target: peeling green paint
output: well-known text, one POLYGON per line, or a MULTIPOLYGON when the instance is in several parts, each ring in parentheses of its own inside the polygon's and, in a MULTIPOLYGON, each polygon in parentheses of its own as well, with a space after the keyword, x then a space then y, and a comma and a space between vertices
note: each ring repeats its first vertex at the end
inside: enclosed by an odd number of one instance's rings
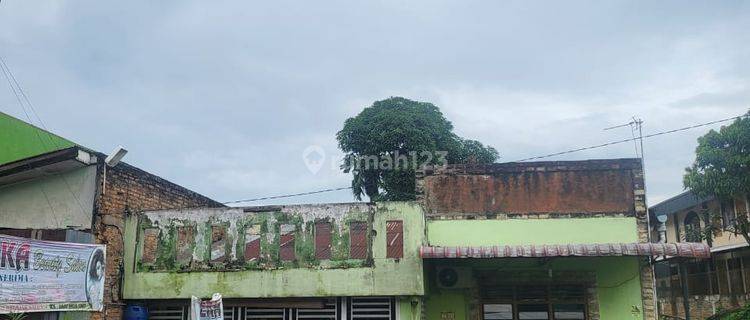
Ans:
POLYGON ((414 203, 385 203, 376 205, 356 204, 297 206, 286 206, 281 211, 245 212, 235 209, 200 209, 205 216, 188 218, 191 212, 147 213, 140 216, 142 221, 139 225, 136 216, 129 217, 126 223, 125 265, 134 267, 126 267, 123 294, 126 299, 153 299, 186 298, 192 295, 208 297, 214 292, 220 292, 226 297, 280 297, 360 295, 423 295, 422 262, 417 252, 424 241, 424 219, 420 206, 414 203), (193 224, 201 231, 210 230, 210 225, 225 222, 231 217, 232 239, 227 238, 227 243, 232 243, 234 254, 226 264, 210 264, 206 256, 210 242, 210 232, 202 236, 203 242, 196 244, 195 251, 203 254, 202 261, 196 261, 186 270, 162 260, 175 256, 176 227, 193 224), (368 221, 373 232, 370 236, 370 260, 348 260, 349 248, 348 224, 353 221, 368 221), (159 227, 167 234, 160 240, 159 261, 152 267, 144 267, 139 263, 141 254, 136 234, 146 227, 159 227), (404 259, 386 259, 385 224, 386 220, 403 220, 405 228, 404 259), (315 260, 314 225, 315 221, 329 221, 332 225, 332 260, 315 260), (295 246, 296 262, 280 262, 278 256, 279 230, 280 224, 293 224, 296 228, 295 246), (253 225, 260 225, 262 258, 257 262, 244 262, 245 230, 253 225), (228 216, 220 216, 228 210, 228 216))

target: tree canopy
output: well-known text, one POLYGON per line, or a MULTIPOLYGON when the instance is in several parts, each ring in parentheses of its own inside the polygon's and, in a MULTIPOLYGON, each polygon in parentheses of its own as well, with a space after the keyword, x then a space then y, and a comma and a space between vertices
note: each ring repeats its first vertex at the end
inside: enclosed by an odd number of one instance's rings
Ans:
POLYGON ((430 103, 415 101, 400 97, 392 97, 374 103, 360 112, 357 116, 347 119, 342 130, 337 133, 337 138, 340 149, 345 152, 345 159, 342 170, 353 175, 352 181, 353 193, 359 200, 364 193, 373 201, 413 200, 415 196, 415 169, 422 165, 462 163, 493 163, 498 157, 498 151, 475 140, 464 139, 453 133, 453 125, 446 119, 437 106, 430 103))
POLYGON ((698 139, 698 146, 696 150, 696 158, 693 164, 687 168, 683 181, 685 187, 699 196, 715 196, 726 199, 731 197, 744 196, 750 192, 750 119, 746 116, 735 120, 731 125, 721 127, 719 131, 712 130, 698 139))
MULTIPOLYGON (((738 197, 742 198, 750 193, 750 117, 750 112, 743 117, 736 119, 733 123, 727 126, 722 126, 719 131, 711 130, 706 134, 698 139, 698 146, 696 150, 696 158, 693 164, 687 168, 683 180, 684 187, 700 197, 715 197, 721 200, 728 200, 738 197)), ((701 212, 705 228, 697 228, 699 234, 691 236, 697 239, 706 240, 711 244, 713 237, 721 231, 726 230, 743 237, 750 244, 750 224, 747 213, 738 214, 736 219, 722 223, 722 216, 720 212, 711 212, 707 209, 701 212)))

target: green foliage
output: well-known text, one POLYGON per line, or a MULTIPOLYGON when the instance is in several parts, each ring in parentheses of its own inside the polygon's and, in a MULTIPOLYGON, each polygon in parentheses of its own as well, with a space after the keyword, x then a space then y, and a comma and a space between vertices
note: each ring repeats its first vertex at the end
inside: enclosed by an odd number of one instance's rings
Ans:
POLYGON ((739 309, 728 311, 717 311, 717 315, 707 318, 707 320, 745 320, 750 319, 750 305, 746 305, 746 306, 739 309))
MULTIPOLYGON (((698 146, 696 150, 696 158, 693 164, 687 168, 683 180, 684 187, 700 197, 706 197, 715 196, 720 199, 731 199, 735 197, 743 197, 750 192, 750 116, 749 112, 746 116, 738 119, 728 126, 722 126, 719 131, 712 130, 698 139, 698 146)), ((750 224, 745 214, 739 214, 738 219, 728 226, 722 226, 717 213, 703 212, 704 221, 707 226, 700 237, 709 241, 719 230, 726 230, 742 236, 750 243, 750 224)))
POLYGON ((735 120, 731 125, 721 127, 719 131, 712 130, 697 140, 699 144, 696 150, 696 161, 686 171, 683 181, 685 187, 689 189, 698 196, 717 196, 725 199, 734 196, 743 196, 750 193, 750 117, 745 117, 735 120))
POLYGON ((392 97, 387 99, 375 102, 355 116, 346 120, 343 129, 336 134, 339 146, 346 154, 342 169, 347 173, 351 172, 353 176, 352 185, 354 194, 359 200, 364 193, 374 201, 414 200, 415 196, 415 170, 418 166, 455 163, 493 163, 498 157, 498 151, 475 140, 464 139, 453 133, 453 125, 443 116, 438 107, 430 103, 415 101, 399 97, 392 97), (383 160, 392 159, 391 165, 386 161, 379 161, 380 166, 366 165, 365 159, 383 160))

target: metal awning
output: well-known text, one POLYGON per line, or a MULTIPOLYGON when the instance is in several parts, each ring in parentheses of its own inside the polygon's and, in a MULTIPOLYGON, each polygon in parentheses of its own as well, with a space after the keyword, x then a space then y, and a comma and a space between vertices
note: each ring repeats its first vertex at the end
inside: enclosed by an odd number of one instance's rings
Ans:
POLYGON ((619 256, 666 256, 677 257, 710 258, 710 247, 703 243, 686 243, 608 243, 553 245, 511 245, 489 246, 421 246, 419 255, 424 259, 455 258, 516 258, 571 257, 596 257, 619 256))

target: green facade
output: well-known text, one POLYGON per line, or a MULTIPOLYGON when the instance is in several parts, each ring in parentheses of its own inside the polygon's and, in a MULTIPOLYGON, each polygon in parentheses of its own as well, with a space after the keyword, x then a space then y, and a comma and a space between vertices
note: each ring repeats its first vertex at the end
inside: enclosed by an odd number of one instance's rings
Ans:
POLYGON ((481 311, 481 301, 476 297, 482 286, 475 282, 457 289, 444 289, 437 283, 436 270, 446 267, 468 269, 475 273, 495 272, 498 279, 514 278, 524 284, 522 275, 534 275, 536 283, 552 283, 556 277, 581 276, 593 281, 595 299, 600 319, 643 319, 639 257, 572 257, 545 259, 518 258, 502 259, 436 259, 422 260, 419 256, 419 246, 466 246, 542 244, 630 243, 638 241, 636 217, 626 217, 472 220, 431 220, 426 218, 420 205, 414 201, 371 205, 356 205, 290 206, 280 211, 244 212, 240 209, 204 209, 169 212, 154 212, 128 217, 125 230, 125 257, 124 298, 138 300, 188 298, 192 295, 207 297, 216 291, 228 298, 330 297, 343 296, 396 296, 400 319, 439 319, 450 315, 456 319, 474 319, 481 311), (346 227, 347 221, 369 219, 372 231, 369 259, 349 260, 344 253, 348 250, 346 227), (312 222, 322 220, 334 221, 334 241, 332 258, 324 261, 315 260, 312 222), (252 225, 261 225, 264 251, 272 255, 265 260, 250 263, 242 262, 242 231, 252 225), (164 264, 178 252, 175 235, 179 227, 194 226, 199 236, 192 251, 196 260, 188 264, 164 264), (297 225, 296 250, 297 262, 286 262, 278 260, 278 231, 281 224, 297 225), (399 259, 386 258, 386 221, 404 221, 404 257, 399 259), (228 228, 226 252, 232 262, 210 263, 210 227, 223 224, 228 228), (145 264, 141 261, 144 251, 144 229, 160 229, 158 256, 153 263, 145 264))
MULTIPOLYGON (((639 257, 565 257, 545 260, 526 258, 492 259, 437 259, 424 262, 428 274, 426 301, 427 319, 440 319, 445 314, 454 314, 456 319, 469 319, 472 313, 481 313, 479 304, 471 301, 479 285, 473 284, 467 288, 455 289, 441 289, 436 283, 434 270, 441 267, 457 267, 478 271, 495 270, 498 278, 513 277, 520 273, 529 273, 542 275, 532 280, 546 283, 546 278, 561 273, 572 273, 591 274, 595 279, 600 319, 622 320, 643 319, 639 261, 639 257)), ((471 246, 510 245, 624 243, 638 243, 637 222, 635 217, 602 217, 598 218, 471 220, 427 220, 427 238, 431 246, 471 246)))
MULTIPOLYGON (((192 295, 208 297, 216 291, 229 298, 296 297, 365 296, 420 296, 424 294, 422 261, 419 257, 419 248, 424 242, 424 217, 417 203, 388 203, 375 206, 363 205, 331 205, 325 208, 291 207, 283 212, 244 212, 240 209, 209 209, 198 217, 178 212, 163 214, 158 221, 150 221, 148 216, 130 216, 126 222, 125 237, 125 276, 123 295, 127 299, 153 299, 188 298, 192 295), (188 266, 160 264, 160 260, 174 260, 174 253, 177 249, 173 235, 177 226, 197 224, 204 226, 196 229, 198 234, 222 223, 228 223, 227 250, 229 260, 221 263, 210 262, 205 252, 210 248, 209 235, 195 236, 194 261, 188 266), (368 259, 347 259, 340 251, 348 251, 346 224, 349 219, 368 220, 373 232, 369 237, 370 243, 368 259), (333 219, 335 232, 332 259, 315 260, 311 222, 333 219), (270 257, 261 259, 260 263, 244 261, 241 255, 242 239, 234 239, 234 235, 240 238, 248 226, 261 222, 263 249, 270 257), (386 258, 386 221, 404 221, 404 257, 400 259, 386 258), (292 262, 280 262, 277 253, 279 237, 277 231, 281 224, 298 224, 295 242, 296 260, 292 262), (160 227, 158 256, 153 267, 143 263, 143 230, 154 226, 160 227), (361 208, 372 208, 367 213, 361 208)), ((158 211, 150 217, 160 216, 158 211)))
POLYGON ((76 144, 70 141, 18 119, 4 113, 0 112, 0 165, 62 149, 72 147, 76 144))

